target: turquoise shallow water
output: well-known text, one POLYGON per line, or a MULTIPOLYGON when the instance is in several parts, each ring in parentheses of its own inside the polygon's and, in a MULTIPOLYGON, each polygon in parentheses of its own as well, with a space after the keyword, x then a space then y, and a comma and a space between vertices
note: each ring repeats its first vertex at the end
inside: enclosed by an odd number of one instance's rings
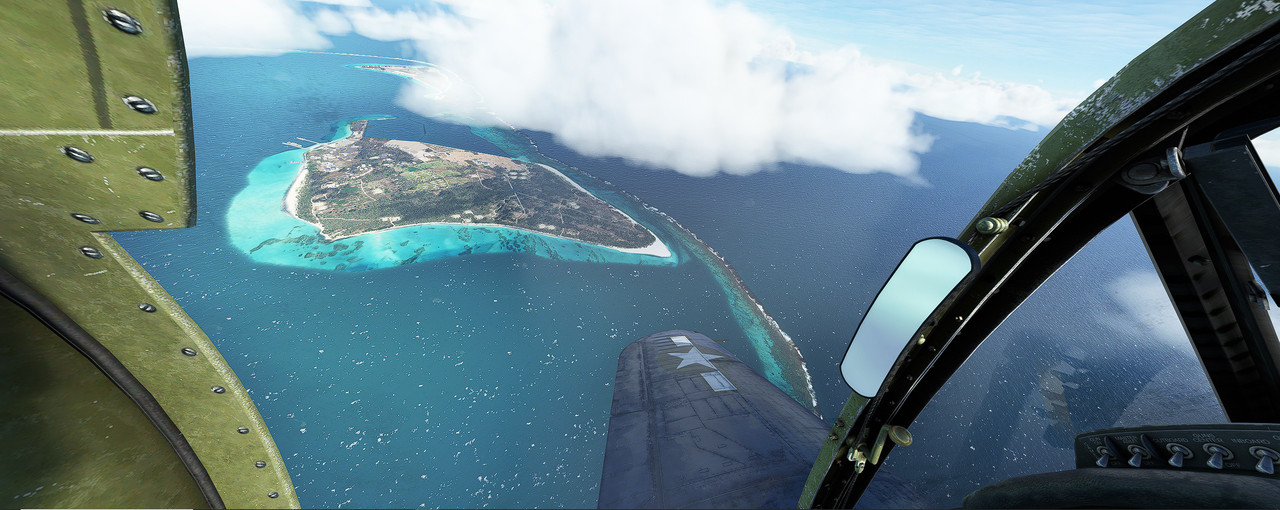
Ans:
MULTIPOLYGON (((370 233, 332 241, 324 240, 316 226, 294 217, 283 210, 283 200, 300 169, 305 149, 296 149, 267 157, 257 164, 247 176, 247 186, 233 198, 226 215, 231 243, 258 262, 308 268, 352 271, 377 269, 464 255, 495 253, 529 253, 555 260, 625 263, 643 265, 676 265, 680 261, 675 254, 664 257, 626 252, 510 228, 454 225, 417 225, 370 233)), ((381 119, 387 116, 370 115, 338 122, 334 140, 350 136, 349 122, 361 119, 381 119)))
MULTIPOLYGON (((218 347, 249 390, 281 450, 304 507, 590 507, 595 505, 618 353, 634 339, 675 326, 693 329, 713 337, 758 371, 796 379, 787 366, 778 366, 767 349, 770 340, 749 335, 762 320, 752 301, 726 299, 735 289, 721 267, 705 264, 709 252, 657 210, 647 208, 631 194, 541 155, 522 133, 422 118, 396 105, 402 77, 348 68, 371 58, 315 54, 290 54, 267 58, 199 58, 191 62, 199 223, 191 229, 113 234, 181 304, 218 347), (281 212, 282 199, 300 151, 280 145, 300 138, 321 141, 347 135, 339 121, 372 114, 394 118, 371 123, 368 136, 422 141, 554 165, 593 194, 624 211, 668 243, 678 265, 645 265, 626 260, 588 263, 590 254, 554 259, 519 246, 403 264, 403 252, 380 259, 373 242, 323 245, 312 228, 281 212), (263 240, 298 237, 254 250, 263 240)), ((356 38, 338 42, 345 52, 396 54, 396 47, 356 38)), ((552 246, 557 253, 575 254, 576 246, 552 246)), ((448 235, 420 234, 422 242, 448 235)))
MULTIPOLYGON (((337 55, 289 54, 270 58, 198 58, 191 62, 199 223, 191 229, 113 234, 167 289, 210 337, 245 384, 277 442, 305 507, 594 507, 596 499, 618 353, 634 339, 662 329, 687 328, 706 333, 774 382, 794 380, 796 373, 769 354, 775 344, 755 303, 698 243, 664 217, 669 214, 728 259, 770 313, 804 350, 828 419, 850 393, 838 376, 838 362, 865 307, 913 240, 956 233, 1039 135, 921 118, 921 129, 937 138, 921 169, 933 187, 907 187, 894 178, 791 165, 749 176, 697 178, 574 153, 545 133, 515 133, 418 117, 395 103, 403 78, 344 67, 372 59, 337 55), (557 260, 527 252, 476 253, 370 270, 334 270, 351 245, 311 267, 264 262, 233 241, 232 198, 253 185, 259 170, 291 172, 282 167, 257 168, 299 137, 322 141, 346 134, 334 122, 372 113, 396 117, 371 124, 369 136, 415 140, 543 162, 535 151, 569 164, 564 173, 637 219, 670 243, 681 264, 661 266, 557 260), (650 211, 628 197, 633 194, 657 209, 650 211)), ((934 507, 955 506, 969 489, 1023 470, 1070 454, 1043 445, 1042 429, 1009 429, 1034 403, 987 404, 980 395, 1018 380, 1035 387, 1035 377, 1006 377, 980 352, 972 361, 987 370, 958 378, 939 403, 911 427, 920 444, 894 451, 893 468, 955 497, 935 500, 934 507), (974 446, 986 452, 1012 452, 999 472, 954 459, 974 446), (998 427, 968 428, 968 415, 991 416, 998 427)), ((994 348, 1029 337, 1067 345, 1089 338, 1115 345, 1129 341, 1093 318, 1119 306, 1096 286, 1131 271, 1151 271, 1131 226, 1100 237, 1055 276, 994 336, 994 348)), ((398 56, 397 46, 353 37, 336 39, 337 51, 398 56)), ((1119 376, 1109 387, 1132 388, 1129 360, 1151 358, 1145 353, 1092 372, 1100 378, 1119 376)), ((259 214, 279 211, 282 188, 259 214)), ((379 264, 373 251, 361 245, 363 263, 379 264)), ((1035 367, 1011 355, 1009 367, 1035 367)))
POLYGON ((261 263, 316 269, 357 270, 388 268, 398 265, 475 254, 501 254, 505 252, 524 252, 555 260, 571 260, 650 265, 677 265, 677 257, 634 254, 514 229, 497 227, 435 226, 413 226, 363 234, 332 242, 325 241, 316 227, 284 212, 281 201, 297 174, 304 149, 281 152, 263 160, 248 175, 248 185, 234 197, 226 214, 231 243, 261 263))
MULTIPOLYGON (((532 139, 512 129, 494 126, 504 123, 481 110, 442 113, 436 116, 468 127, 470 132, 512 158, 548 165, 651 230, 668 249, 666 256, 631 253, 516 229, 454 225, 421 225, 371 233, 330 242, 321 237, 317 227, 293 217, 272 204, 281 202, 298 171, 303 151, 287 151, 264 159, 249 173, 247 187, 235 196, 226 215, 232 243, 256 261, 270 264, 342 271, 360 271, 467 255, 507 253, 527 253, 555 260, 671 266, 681 263, 681 252, 710 268, 716 286, 728 303, 730 311, 757 356, 759 373, 816 412, 820 412, 813 384, 798 348, 760 304, 726 261, 699 239, 670 218, 631 195, 539 151, 532 139)), ((390 119, 395 117, 375 114, 348 118, 334 124, 331 141, 351 135, 350 121, 365 119, 390 119)), ((435 95, 437 88, 411 88, 409 93, 435 95)), ((418 82, 396 74, 376 71, 414 84, 418 82)), ((360 73, 369 71, 344 64, 346 68, 360 73)))

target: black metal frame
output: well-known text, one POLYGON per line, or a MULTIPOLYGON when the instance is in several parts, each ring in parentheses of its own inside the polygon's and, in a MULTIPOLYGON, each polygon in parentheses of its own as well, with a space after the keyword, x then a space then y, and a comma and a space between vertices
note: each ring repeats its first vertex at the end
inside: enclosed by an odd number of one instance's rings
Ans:
MULTIPOLYGON (((1280 369, 1277 365, 1280 343, 1267 312, 1266 297, 1255 287, 1249 259, 1206 196, 1202 177, 1228 168, 1189 163, 1192 177, 1168 189, 1133 211, 1132 217, 1141 237, 1228 418, 1236 422, 1280 423, 1280 369)), ((1270 228, 1274 232, 1280 225, 1278 221, 1270 228)))
MULTIPOLYGON (((877 431, 885 425, 908 426, 980 343, 1053 273, 1104 229, 1136 209, 1143 215, 1148 210, 1140 208, 1153 197, 1125 186, 1122 171, 1141 161, 1162 159, 1168 148, 1207 142, 1229 129, 1277 116, 1280 102, 1274 100, 1280 79, 1280 26, 1272 26, 1193 70, 1121 122, 1114 137, 1101 139, 1031 193, 1021 196, 1001 210, 1007 213, 1015 211, 1007 241, 989 257, 973 282, 966 287, 925 336, 925 342, 903 357, 881 395, 868 402, 843 440, 846 447, 869 446, 877 431)), ((852 507, 877 471, 880 464, 867 463, 860 471, 842 454, 831 464, 813 500, 813 507, 852 507)), ((1221 363, 1208 362, 1204 365, 1215 385, 1238 374, 1227 374, 1221 363)), ((1280 385, 1280 379, 1265 371, 1259 371, 1267 389, 1280 385)), ((1223 401, 1230 416, 1238 416, 1241 408, 1252 404, 1223 401)), ((1244 345, 1260 362, 1270 358, 1269 353, 1257 353, 1256 342, 1244 345)), ((1192 184, 1179 184, 1164 190, 1170 192, 1192 184)), ((888 455, 895 445, 886 443, 883 455, 888 455)), ((1202 342, 1193 341, 1199 353, 1202 342)), ((1212 357, 1211 349, 1199 355, 1212 357)))

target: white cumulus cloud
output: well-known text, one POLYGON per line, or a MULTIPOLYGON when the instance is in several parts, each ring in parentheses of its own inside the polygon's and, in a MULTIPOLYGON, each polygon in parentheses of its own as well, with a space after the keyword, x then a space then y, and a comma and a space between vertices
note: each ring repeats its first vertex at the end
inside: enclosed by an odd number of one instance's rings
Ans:
POLYGON ((372 7, 372 3, 368 0, 302 0, 306 2, 313 3, 336 5, 367 7, 372 7))
POLYGON ((180 0, 179 7, 187 56, 191 58, 214 56, 276 55, 293 50, 311 50, 328 48, 332 45, 312 20, 300 13, 296 3, 283 0, 180 0))
POLYGON ((348 17, 335 10, 327 9, 320 9, 312 15, 311 20, 319 31, 329 35, 344 35, 351 32, 353 28, 351 22, 348 17))
POLYGON ((436 30, 451 26, 457 21, 453 19, 411 10, 402 10, 391 12, 378 9, 344 9, 344 14, 350 21, 356 33, 369 38, 385 41, 414 40, 431 36, 436 30))
MULTIPOLYGON (((289 24, 288 30, 237 37, 237 44, 220 43, 212 30, 188 43, 212 48, 231 45, 258 48, 323 49, 323 34, 355 33, 381 41, 411 41, 422 57, 455 73, 483 99, 483 106, 516 127, 551 132, 557 140, 586 155, 611 156, 694 175, 754 172, 782 161, 826 165, 853 173, 888 172, 918 181, 918 156, 929 149, 930 137, 916 125, 916 113, 947 119, 1028 128, 1055 124, 1076 101, 1053 96, 1038 86, 996 82, 969 76, 920 73, 910 66, 873 59, 852 48, 812 53, 798 50, 790 33, 739 4, 700 0, 652 0, 644 2, 585 0, 489 0, 447 3, 448 8, 391 10, 355 6, 313 9, 309 18, 294 4, 272 0, 257 7, 272 19, 289 24)), ((411 109, 430 116, 448 106, 407 85, 401 102, 411 109)), ((188 3, 211 9, 232 2, 183 0, 184 25, 188 3)), ((226 54, 209 49, 194 55, 226 54)))
MULTIPOLYGON (((917 168, 916 154, 927 149, 928 139, 912 130, 913 116, 893 90, 895 84, 888 75, 855 54, 819 57, 807 73, 788 79, 775 55, 788 47, 787 35, 745 9, 696 1, 666 1, 625 4, 583 1, 548 3, 530 1, 502 5, 486 4, 466 10, 467 21, 437 27, 418 42, 427 59, 461 75, 484 99, 487 107, 515 126, 552 132, 560 141, 585 154, 619 156, 635 161, 697 175, 752 172, 775 161, 799 161, 829 165, 851 171, 885 171, 911 176, 917 168)), ((430 104, 411 104, 429 111, 430 104)))
POLYGON ((952 120, 1015 127, 1029 127, 1024 124, 1012 125, 1009 118, 1016 118, 1038 126, 1053 126, 1079 102, 1078 98, 1058 98, 1039 86, 984 80, 975 75, 967 78, 953 76, 910 74, 901 79, 910 88, 904 92, 912 109, 927 115, 952 120))

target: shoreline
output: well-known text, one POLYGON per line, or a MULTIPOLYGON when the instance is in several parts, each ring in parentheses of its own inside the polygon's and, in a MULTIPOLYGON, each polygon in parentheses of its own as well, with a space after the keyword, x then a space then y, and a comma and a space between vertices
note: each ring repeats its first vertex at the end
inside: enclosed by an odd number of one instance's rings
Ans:
MULTIPOLYGON (((668 247, 654 234, 654 242, 646 246, 637 248, 626 248, 597 244, 544 232, 507 225, 488 223, 421 222, 403 225, 399 225, 355 234, 333 237, 324 233, 323 228, 318 226, 321 235, 325 241, 330 243, 360 236, 381 233, 393 230, 418 226, 480 227, 505 229, 575 242, 594 247, 607 249, 624 253, 647 255, 662 258, 670 257, 672 253, 668 247)), ((302 221, 307 222, 292 214, 290 215, 302 221)), ((317 224, 306 222, 312 225, 317 224)))
POLYGON ((363 235, 374 234, 406 227, 439 225, 443 226, 503 228, 548 237, 576 242, 589 246, 607 249, 623 253, 653 256, 659 258, 668 258, 672 256, 670 248, 650 229, 638 223, 634 218, 593 194, 554 168, 540 163, 534 163, 556 175, 580 191, 595 199, 599 200, 634 224, 642 227, 655 239, 648 245, 636 248, 627 248, 598 244, 544 232, 508 225, 485 223, 424 222, 402 225, 395 225, 380 229, 349 235, 333 237, 329 236, 322 225, 305 220, 297 214, 298 192, 309 173, 306 158, 310 151, 314 148, 354 137, 354 132, 346 137, 312 145, 303 149, 303 158, 296 175, 286 191, 281 209, 290 216, 315 227, 324 241, 329 243, 363 235))
POLYGON ((590 244, 628 253, 649 254, 662 257, 668 257, 672 254, 669 249, 652 230, 638 222, 628 214, 609 203, 598 197, 553 167, 542 163, 534 163, 556 175, 580 191, 602 202, 611 209, 626 218, 634 224, 644 229, 654 237, 655 241, 646 247, 638 248, 622 248, 603 245, 590 244), (662 253, 661 256, 655 253, 662 253))
POLYGON ((323 233, 323 227, 316 223, 311 222, 301 218, 297 213, 298 193, 298 189, 309 174, 306 158, 309 151, 313 148, 324 144, 316 144, 303 150, 303 160, 295 177, 286 191, 282 210, 292 217, 315 227, 323 233))
POLYGON ((703 249, 702 253, 694 251, 693 256, 706 263, 714 275, 718 269, 724 273, 724 279, 717 277, 735 315, 740 318, 736 311, 742 311, 753 319, 760 319, 757 324, 767 337, 761 342, 744 329, 757 353, 764 351, 771 353, 773 359, 781 363, 787 360, 795 361, 804 377, 799 380, 793 380, 784 372, 763 371, 761 375, 787 393, 795 400, 822 419, 822 413, 811 373, 799 348, 792 339, 769 313, 725 257, 721 255, 672 217, 646 204, 646 208, 666 219, 681 236, 686 236, 703 249), (747 307, 740 310, 735 302, 735 297, 740 298, 747 307))
POLYGON ((354 69, 370 71, 392 75, 407 79, 419 85, 432 89, 436 93, 430 98, 435 99, 442 99, 445 95, 453 86, 453 81, 441 71, 439 67, 430 64, 420 65, 395 65, 373 64, 352 64, 348 66, 354 69), (410 74, 371 68, 376 66, 389 67, 415 67, 431 69, 439 72, 446 82, 444 89, 421 80, 410 74))

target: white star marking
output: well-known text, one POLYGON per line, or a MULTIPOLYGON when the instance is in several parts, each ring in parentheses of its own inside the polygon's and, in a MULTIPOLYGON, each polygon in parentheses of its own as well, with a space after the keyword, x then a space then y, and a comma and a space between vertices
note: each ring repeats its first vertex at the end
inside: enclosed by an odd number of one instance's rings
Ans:
POLYGON ((676 369, 679 369, 695 364, 701 365, 715 369, 714 365, 709 361, 713 359, 723 358, 723 356, 715 355, 708 355, 701 352, 695 347, 692 347, 690 351, 686 353, 667 353, 670 355, 679 357, 682 360, 676 369))

